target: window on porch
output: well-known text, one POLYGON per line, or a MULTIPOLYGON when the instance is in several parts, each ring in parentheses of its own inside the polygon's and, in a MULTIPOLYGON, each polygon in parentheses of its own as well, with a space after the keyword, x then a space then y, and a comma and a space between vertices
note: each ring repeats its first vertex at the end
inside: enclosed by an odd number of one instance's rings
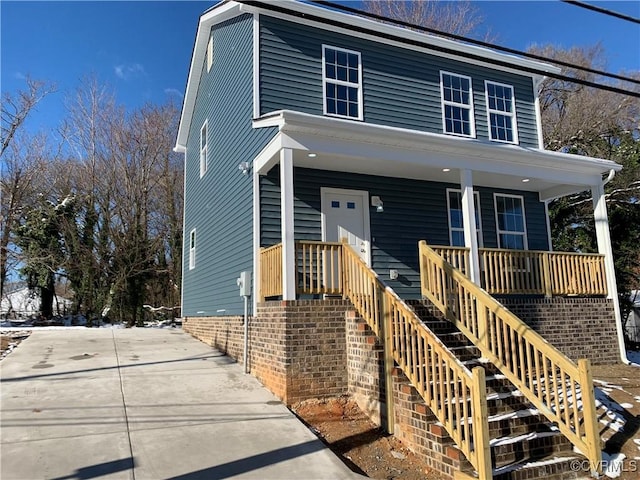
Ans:
MULTIPOLYGON (((450 246, 465 246, 464 235, 464 229, 462 209, 462 194, 461 190, 447 189, 447 201, 449 225, 449 230, 450 246)), ((474 198, 476 226, 476 231, 478 239, 478 246, 483 247, 483 240, 479 204, 479 196, 478 192, 474 192, 474 198)))
POLYGON ((362 106, 362 74, 361 57, 359 52, 352 51, 323 45, 323 77, 324 99, 324 113, 328 115, 361 120, 363 119, 362 106))
POLYGON ((522 196, 499 194, 494 194, 498 242, 499 248, 522 250, 528 250, 526 234, 526 224, 524 206, 524 200, 522 196))

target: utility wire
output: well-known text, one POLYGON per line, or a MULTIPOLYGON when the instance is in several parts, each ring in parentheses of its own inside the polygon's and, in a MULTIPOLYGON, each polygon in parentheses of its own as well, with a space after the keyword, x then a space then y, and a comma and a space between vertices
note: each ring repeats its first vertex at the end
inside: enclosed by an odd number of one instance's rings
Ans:
MULTIPOLYGON (((455 34, 445 32, 431 28, 413 24, 412 23, 379 15, 329 1, 323 0, 308 0, 312 3, 345 11, 384 22, 391 22, 408 28, 415 29, 440 36, 442 36, 488 48, 508 53, 556 64, 566 67, 584 71, 595 74, 633 83, 640 84, 640 79, 637 79, 573 64, 539 55, 510 48, 470 38, 455 34)), ((555 75, 546 74, 550 77, 555 75)))
POLYGON ((607 15, 609 15, 617 18, 635 23, 640 24, 640 18, 633 17, 625 14, 599 7, 594 5, 579 1, 573 0, 560 0, 560 1, 579 7, 590 10, 607 15))

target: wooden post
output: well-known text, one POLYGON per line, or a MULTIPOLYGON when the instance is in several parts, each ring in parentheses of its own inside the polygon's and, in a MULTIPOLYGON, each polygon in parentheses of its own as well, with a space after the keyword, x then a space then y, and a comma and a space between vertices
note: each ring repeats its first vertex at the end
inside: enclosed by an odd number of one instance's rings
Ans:
POLYGON ((552 283, 550 255, 547 251, 542 254, 542 277, 544 294, 546 298, 552 298, 552 283))
POLYGON ((587 447, 587 452, 584 452, 590 462, 591 473, 601 473, 602 468, 602 455, 600 441, 599 427, 596 413, 595 396, 589 359, 579 359, 578 366, 582 396, 584 425, 585 435, 584 440, 587 447))
POLYGON ((383 329, 384 341, 384 358, 385 380, 385 389, 386 413, 387 423, 386 427, 389 434, 394 434, 394 414, 395 416, 393 394, 393 377, 392 373, 394 368, 393 349, 393 340, 392 321, 389 302, 385 298, 385 293, 383 289, 379 290, 380 296, 379 306, 382 317, 381 325, 383 329))
POLYGON ((478 478, 482 480, 492 480, 492 471, 490 445, 488 425, 487 392, 486 386, 485 371, 483 367, 478 366, 472 369, 472 404, 474 449, 476 454, 478 478))

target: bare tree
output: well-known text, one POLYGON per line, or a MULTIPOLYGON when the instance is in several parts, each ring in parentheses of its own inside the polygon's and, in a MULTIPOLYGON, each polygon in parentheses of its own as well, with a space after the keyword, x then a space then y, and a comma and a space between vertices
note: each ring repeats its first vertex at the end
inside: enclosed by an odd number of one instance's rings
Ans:
POLYGON ((432 28, 444 32, 465 36, 469 36, 491 40, 490 32, 481 33, 480 29, 483 24, 484 19, 479 10, 468 0, 455 1, 421 0, 404 1, 400 0, 365 0, 363 3, 365 11, 389 18, 396 19, 416 25, 432 28))
POLYGON ((27 86, 27 90, 20 90, 16 94, 6 93, 2 95, 1 121, 2 143, 0 151, 0 157, 2 156, 16 134, 26 119, 39 102, 49 94, 55 91, 55 86, 46 82, 32 79, 28 76, 26 80, 27 86))
MULTIPOLYGON (((606 187, 606 195, 618 286, 622 305, 627 304, 630 291, 640 289, 640 99, 593 88, 571 82, 549 78, 542 84, 540 93, 543 134, 546 148, 556 150, 613 160, 624 167, 606 187)), ((550 209, 553 240, 556 248, 572 251, 595 251, 596 247, 590 191, 558 199, 553 202, 550 209)), ((600 44, 591 47, 564 49, 553 46, 531 47, 532 52, 548 57, 595 69, 606 70, 606 55, 600 44)), ((600 82, 606 81, 595 74, 576 69, 563 68, 564 75, 600 82)), ((640 72, 626 72, 626 76, 640 78, 640 72)), ((627 89, 638 89, 637 85, 628 83, 621 86, 627 89)))
POLYGON ((0 204, 0 297, 4 296, 7 276, 10 271, 15 270, 21 259, 20 251, 15 244, 17 230, 40 193, 46 188, 47 142, 46 137, 42 135, 33 136, 19 131, 14 133, 14 141, 9 143, 2 156, 2 172, 0 180, 0 195, 2 200, 0 204))
POLYGON ((2 161, 0 201, 0 297, 4 297, 4 289, 9 267, 15 263, 15 258, 10 251, 11 241, 19 222, 19 217, 24 207, 24 203, 34 191, 33 181, 40 168, 40 155, 46 143, 42 136, 35 137, 20 133, 25 121, 40 101, 55 90, 54 86, 46 82, 26 78, 27 88, 14 93, 6 92, 2 95, 2 103, 0 111, 1 135, 0 157, 2 161))

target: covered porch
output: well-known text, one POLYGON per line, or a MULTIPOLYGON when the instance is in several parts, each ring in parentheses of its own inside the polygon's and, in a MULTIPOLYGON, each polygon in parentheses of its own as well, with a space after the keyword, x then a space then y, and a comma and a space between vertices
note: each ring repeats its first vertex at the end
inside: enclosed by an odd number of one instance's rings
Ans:
MULTIPOLYGON (((543 295, 548 298, 554 296, 607 296, 608 292, 605 271, 605 256, 600 254, 584 254, 564 252, 550 252, 479 248, 481 271, 480 286, 491 295, 543 295)), ((338 242, 295 241, 295 289, 297 297, 308 295, 344 295, 343 244, 338 242)), ((280 243, 260 250, 260 282, 261 301, 271 298, 283 298, 282 254, 284 246, 280 243)), ((468 273, 469 249, 461 247, 432 246, 433 250, 462 272, 468 273)), ((419 249, 416 244, 416 256, 419 249)))
POLYGON ((420 269, 418 263, 418 241, 424 240, 479 286, 494 295, 583 296, 605 296, 613 301, 619 325, 620 321, 604 186, 620 167, 611 161, 510 145, 322 117, 296 112, 282 111, 254 120, 254 127, 278 130, 271 143, 253 160, 254 210, 254 302, 267 298, 294 300, 302 295, 341 295, 344 273, 340 271, 341 240, 345 238, 368 266, 403 298, 420 298, 420 269), (547 204, 555 198, 586 190, 592 191, 598 253, 552 252, 547 204), (357 232, 332 217, 332 205, 362 208, 363 228, 357 232), (459 224, 453 225, 454 212, 459 216, 459 224), (352 197, 330 197, 345 192, 352 197))

